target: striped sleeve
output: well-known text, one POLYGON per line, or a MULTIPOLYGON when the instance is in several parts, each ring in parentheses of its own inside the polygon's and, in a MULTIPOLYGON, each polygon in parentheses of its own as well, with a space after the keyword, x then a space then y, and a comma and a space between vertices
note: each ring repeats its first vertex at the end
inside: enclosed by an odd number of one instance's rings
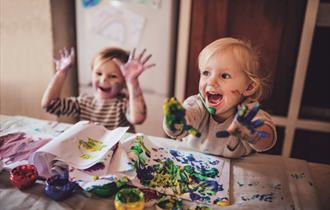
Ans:
POLYGON ((72 116, 76 117, 80 115, 80 109, 78 101, 76 97, 68 97, 62 99, 58 98, 51 101, 50 103, 46 108, 46 112, 57 115, 58 116, 63 115, 72 116))

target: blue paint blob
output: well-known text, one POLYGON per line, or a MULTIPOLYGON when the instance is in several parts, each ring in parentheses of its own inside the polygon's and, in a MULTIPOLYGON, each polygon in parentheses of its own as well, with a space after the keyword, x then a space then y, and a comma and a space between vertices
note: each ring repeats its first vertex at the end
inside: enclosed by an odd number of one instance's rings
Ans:
POLYGON ((201 196, 193 192, 191 193, 190 194, 190 198, 192 201, 196 201, 201 199, 201 196))
POLYGON ((82 4, 84 8, 88 8, 93 7, 100 3, 100 0, 82 0, 82 4))

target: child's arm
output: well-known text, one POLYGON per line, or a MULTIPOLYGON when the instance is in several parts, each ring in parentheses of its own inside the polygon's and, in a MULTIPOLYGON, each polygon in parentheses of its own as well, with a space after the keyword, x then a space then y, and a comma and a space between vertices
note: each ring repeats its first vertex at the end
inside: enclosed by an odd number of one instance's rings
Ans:
POLYGON ((151 54, 144 56, 146 49, 144 49, 136 58, 135 53, 135 48, 130 55, 129 59, 126 64, 123 65, 118 59, 114 59, 118 66, 120 66, 121 71, 125 78, 128 90, 129 96, 129 112, 127 117, 131 124, 139 124, 143 123, 146 118, 146 106, 142 90, 139 83, 138 78, 145 70, 155 66, 155 64, 147 64, 148 60, 151 58, 151 54))
POLYGON ((249 142, 254 149, 258 151, 262 151, 270 148, 273 144, 275 140, 275 135, 274 131, 271 126, 266 123, 260 119, 253 120, 259 110, 259 103, 249 111, 246 105, 244 105, 239 109, 233 122, 226 131, 221 131, 217 133, 217 137, 227 137, 231 135, 236 136, 245 141, 249 142))
POLYGON ((55 74, 44 93, 42 99, 41 104, 42 108, 47 108, 47 107, 53 99, 59 98, 60 96, 61 90, 65 81, 66 75, 72 66, 74 62, 74 57, 75 57, 74 53, 74 49, 72 47, 70 53, 69 53, 67 49, 63 48, 60 52, 60 58, 57 60, 55 60, 56 73, 55 74))

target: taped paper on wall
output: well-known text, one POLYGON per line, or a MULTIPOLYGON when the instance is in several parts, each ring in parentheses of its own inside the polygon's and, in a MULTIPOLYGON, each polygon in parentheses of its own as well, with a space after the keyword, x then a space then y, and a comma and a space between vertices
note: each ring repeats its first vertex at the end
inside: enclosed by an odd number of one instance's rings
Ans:
POLYGON ((118 43, 119 45, 123 45, 133 48, 137 46, 142 35, 143 30, 145 22, 145 17, 126 9, 119 7, 115 7, 110 4, 106 7, 103 7, 90 13, 89 19, 92 32, 105 37, 111 41, 118 43))

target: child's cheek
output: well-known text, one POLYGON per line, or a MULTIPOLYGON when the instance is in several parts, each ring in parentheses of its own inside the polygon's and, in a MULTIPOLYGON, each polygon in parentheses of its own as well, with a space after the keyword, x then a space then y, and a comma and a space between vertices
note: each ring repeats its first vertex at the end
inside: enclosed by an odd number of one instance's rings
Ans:
POLYGON ((97 81, 95 80, 93 80, 92 83, 92 87, 95 89, 97 89, 99 85, 97 81))

